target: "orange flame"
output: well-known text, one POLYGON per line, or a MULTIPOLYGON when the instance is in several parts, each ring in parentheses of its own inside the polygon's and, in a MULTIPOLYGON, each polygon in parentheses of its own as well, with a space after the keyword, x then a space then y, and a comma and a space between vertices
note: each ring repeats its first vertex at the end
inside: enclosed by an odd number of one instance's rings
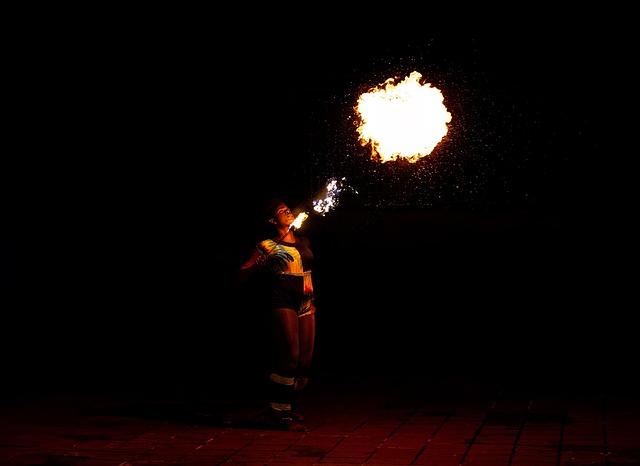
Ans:
POLYGON ((308 216, 309 215, 305 212, 300 212, 296 217, 292 223, 290 227, 291 228, 299 229, 308 216))
POLYGON ((413 163, 421 158, 430 154, 438 143, 444 138, 448 131, 447 123, 451 121, 451 115, 446 109, 442 92, 428 83, 420 85, 421 74, 415 71, 398 84, 394 84, 394 79, 390 78, 383 84, 370 90, 359 97, 356 109, 362 122, 357 129, 361 143, 364 147, 370 142, 372 150, 372 158, 385 162, 403 158, 413 163))

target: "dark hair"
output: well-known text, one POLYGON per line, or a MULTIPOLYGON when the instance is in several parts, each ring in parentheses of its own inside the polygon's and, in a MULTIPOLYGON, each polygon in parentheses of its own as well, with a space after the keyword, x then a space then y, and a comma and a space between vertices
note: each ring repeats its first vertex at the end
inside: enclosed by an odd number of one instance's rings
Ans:
POLYGON ((262 217, 267 221, 275 217, 276 211, 279 206, 286 203, 280 198, 271 198, 265 202, 262 209, 262 217))

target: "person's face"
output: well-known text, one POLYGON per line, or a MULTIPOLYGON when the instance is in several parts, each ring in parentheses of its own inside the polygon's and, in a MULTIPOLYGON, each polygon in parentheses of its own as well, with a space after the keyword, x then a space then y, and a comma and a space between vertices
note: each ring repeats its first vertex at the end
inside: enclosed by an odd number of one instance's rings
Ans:
POLYGON ((276 225, 289 226, 292 224, 295 218, 290 209, 284 204, 280 204, 276 209, 274 219, 276 225))

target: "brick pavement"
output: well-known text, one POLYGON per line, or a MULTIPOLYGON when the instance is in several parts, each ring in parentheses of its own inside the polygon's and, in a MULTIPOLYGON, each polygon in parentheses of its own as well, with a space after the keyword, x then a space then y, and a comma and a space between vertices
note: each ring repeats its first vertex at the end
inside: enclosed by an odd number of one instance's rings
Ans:
POLYGON ((451 382, 438 384, 423 382, 398 384, 372 379, 321 382, 308 392, 302 403, 309 431, 301 433, 262 429, 247 422, 254 406, 218 400, 209 416, 203 416, 184 400, 148 400, 92 396, 76 399, 47 399, 18 403, 4 409, 0 425, 0 465, 130 466, 139 465, 314 465, 331 466, 364 464, 371 465, 479 466, 640 465, 640 410, 637 399, 613 399, 601 396, 539 396, 518 394, 496 386, 451 382))

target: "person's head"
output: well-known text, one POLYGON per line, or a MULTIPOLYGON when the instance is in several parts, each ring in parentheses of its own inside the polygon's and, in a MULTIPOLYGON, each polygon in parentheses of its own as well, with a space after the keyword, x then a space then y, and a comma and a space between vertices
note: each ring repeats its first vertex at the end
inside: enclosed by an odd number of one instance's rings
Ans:
POLYGON ((264 211, 266 220, 277 228, 288 227, 292 224, 295 219, 295 217, 286 203, 282 199, 274 198, 267 202, 264 211))

